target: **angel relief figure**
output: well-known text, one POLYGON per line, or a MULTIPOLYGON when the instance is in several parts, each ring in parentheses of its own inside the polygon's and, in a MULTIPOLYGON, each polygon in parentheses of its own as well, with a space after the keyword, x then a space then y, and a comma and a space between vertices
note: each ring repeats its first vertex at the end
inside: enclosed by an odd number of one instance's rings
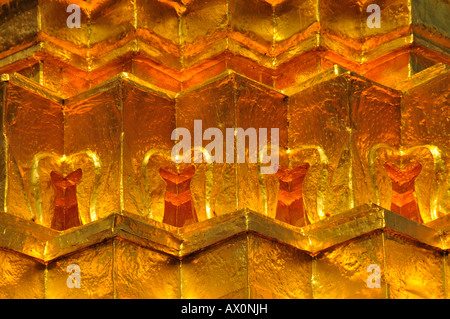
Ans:
POLYGON ((169 224, 180 227, 193 223, 198 222, 198 218, 192 203, 190 184, 195 173, 195 169, 194 165, 191 165, 182 171, 176 172, 167 168, 160 168, 160 175, 166 183, 165 206, 164 217, 163 222, 169 224))
POLYGON ((304 163, 296 167, 288 169, 286 168, 280 167, 276 175, 279 180, 280 184, 277 209, 276 215, 276 219, 290 224, 296 226, 303 226, 308 224, 303 205, 303 195, 302 190, 303 182, 310 166, 309 163, 304 163))
MULTIPOLYGON (((175 163, 170 154, 165 150, 153 148, 145 153, 140 170, 142 185, 139 190, 142 201, 143 213, 148 212, 148 216, 152 219, 177 227, 182 227, 202 221, 206 219, 212 218, 214 214, 211 209, 211 197, 213 178, 213 164, 193 161, 186 163, 175 163)), ((199 149, 199 153, 209 157, 209 154, 203 149, 199 149)), ((192 147, 191 154, 197 149, 192 147)))
POLYGON ((51 227, 56 230, 64 230, 81 225, 81 220, 79 215, 76 188, 82 177, 82 171, 80 167, 66 176, 65 177, 58 172, 52 171, 50 175, 55 191, 56 195, 54 207, 54 212, 51 227))
POLYGON ((415 189, 415 181, 422 169, 422 165, 419 163, 413 163, 402 169, 399 168, 388 162, 383 165, 387 174, 391 180, 392 186, 391 210, 396 213, 420 223, 423 223, 419 210, 416 198, 415 189))

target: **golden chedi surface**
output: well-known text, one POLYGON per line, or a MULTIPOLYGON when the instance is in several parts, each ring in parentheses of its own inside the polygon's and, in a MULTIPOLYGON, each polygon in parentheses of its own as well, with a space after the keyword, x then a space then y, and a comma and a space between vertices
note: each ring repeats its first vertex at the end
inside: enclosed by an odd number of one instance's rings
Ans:
POLYGON ((383 1, 325 0, 0 0, 0 103, 2 112, 0 166, 0 298, 447 298, 450 215, 450 107, 449 103, 450 57, 450 3, 446 0, 389 0, 383 1), (190 133, 193 143, 178 163, 172 153, 187 138, 173 135, 180 128, 190 133), (269 151, 275 171, 264 174, 261 153, 269 151), (205 138, 208 129, 224 139, 211 151, 212 138, 205 138), (267 129, 268 146, 261 148, 261 134, 267 129), (259 149, 253 148, 251 132, 256 132, 259 149), (240 140, 239 130, 251 133, 240 140))

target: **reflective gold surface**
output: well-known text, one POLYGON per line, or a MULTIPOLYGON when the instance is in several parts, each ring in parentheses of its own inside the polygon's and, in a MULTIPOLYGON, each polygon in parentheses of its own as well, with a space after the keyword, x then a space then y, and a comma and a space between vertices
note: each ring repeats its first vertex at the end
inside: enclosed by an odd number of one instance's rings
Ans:
POLYGON ((384 269, 383 238, 384 234, 381 232, 376 232, 371 234, 346 243, 337 247, 334 249, 325 251, 318 254, 313 261, 314 276, 313 283, 314 298, 366 298, 379 299, 387 297, 389 290, 387 286, 383 271, 384 269), (366 280, 369 274, 366 272, 367 266, 373 264, 382 266, 381 288, 369 289, 367 286, 366 280))
MULTIPOLYGON (((450 200, 449 6, 448 0, 388 0, 380 2, 380 28, 371 28, 368 23, 370 1, 296 0, 176 0, 172 1, 152 0, 0 0, 0 104, 2 112, 0 154, 0 298, 447 298, 450 200), (182 127, 194 134, 194 120, 202 120, 203 129, 216 127, 225 135, 227 128, 279 128, 279 171, 275 174, 260 174, 261 163, 237 163, 236 142, 231 162, 176 164, 171 159, 173 129, 182 127), (80 28, 67 27, 68 4, 80 5, 80 28), (379 287, 370 287, 367 280, 374 265, 380 270, 379 287), (81 269, 81 287, 75 287, 77 271, 68 272, 74 264, 81 269)), ((201 150, 207 157, 207 141, 203 140, 201 150)), ((191 159, 199 149, 191 148, 191 159)))
POLYGON ((376 206, 361 206, 346 213, 304 228, 295 227, 249 211, 230 214, 180 228, 164 226, 161 222, 143 223, 137 218, 114 214, 103 220, 60 233, 40 226, 33 222, 17 222, 16 217, 3 213, 2 225, 8 225, 6 230, 0 233, 0 242, 5 260, 2 270, 7 274, 4 280, 24 280, 23 286, 31 285, 24 295, 15 295, 16 286, 12 285, 2 291, 5 297, 32 298, 83 298, 264 298, 443 298, 445 274, 445 234, 376 206), (81 289, 71 289, 66 286, 67 266, 76 263, 82 270, 81 289), (381 289, 370 289, 366 286, 367 268, 371 263, 381 266, 381 289), (34 248, 29 244, 20 247, 7 239, 14 233, 21 233, 20 243, 34 243, 34 248), (39 283, 47 287, 39 296, 39 283), (422 281, 426 283, 427 290, 420 289, 422 281), (12 262, 8 269, 6 260, 12 262), (38 252, 39 247, 47 247, 38 252), (135 283, 138 278, 145 279, 135 283))

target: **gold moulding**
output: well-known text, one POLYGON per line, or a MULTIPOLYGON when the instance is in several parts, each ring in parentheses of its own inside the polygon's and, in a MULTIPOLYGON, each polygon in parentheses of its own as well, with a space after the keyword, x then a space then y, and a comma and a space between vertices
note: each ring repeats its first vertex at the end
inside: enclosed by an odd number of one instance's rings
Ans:
MULTIPOLYGON (((0 0, 0 206, 0 298, 447 298, 450 203, 449 11, 449 0, 392 0, 380 2, 381 28, 371 28, 367 23, 369 1, 335 0, 100 0, 0 0), (203 129, 219 128, 225 138, 225 128, 279 128, 279 168, 277 174, 261 174, 259 163, 237 163, 237 142, 232 162, 175 164, 171 157, 173 129, 186 128, 193 136, 195 120, 201 120, 203 129), (67 27, 68 4, 81 6, 80 28, 67 27), (81 285, 71 288, 68 269, 81 269, 81 285), (368 282, 373 268, 380 269, 379 286, 368 282)), ((206 148, 210 141, 204 140, 189 151, 211 157, 206 148)))
POLYGON ((0 12, 2 19, 0 26, 0 73, 18 72, 67 97, 76 94, 105 81, 119 72, 129 72, 159 87, 178 92, 203 82, 227 70, 232 70, 267 85, 282 89, 297 84, 337 63, 388 86, 438 63, 449 63, 447 19, 449 6, 446 0, 436 0, 434 6, 428 6, 428 0, 394 0, 379 4, 382 23, 380 28, 369 28, 366 21, 370 14, 365 11, 369 3, 347 0, 339 4, 331 0, 244 1, 238 0, 191 1, 117 0, 91 2, 79 1, 28 0, 24 1, 6 1, 0 12), (67 6, 73 3, 81 6, 81 28, 67 28, 67 6))
MULTIPOLYGON (((442 92, 448 83, 449 68, 442 64, 428 69, 409 80, 410 86, 401 90, 389 89, 345 69, 335 66, 312 79, 283 93, 229 71, 204 84, 178 94, 160 90, 127 73, 122 73, 101 85, 69 99, 62 99, 22 76, 14 74, 3 84, 4 140, 4 163, 7 175, 3 185, 3 203, 5 211, 50 227, 56 192, 50 178, 52 170, 65 175, 81 168, 83 176, 76 188, 76 202, 59 206, 67 210, 78 210, 83 225, 122 210, 160 221, 167 220, 178 226, 247 208, 274 218, 284 209, 292 214, 301 213, 295 219, 279 217, 293 225, 302 226, 314 223, 362 204, 372 202, 426 224, 448 213, 449 198, 447 181, 449 174, 447 124, 441 122, 441 116, 448 117, 448 99, 431 101, 425 96, 442 92), (180 174, 188 167, 178 167, 172 162, 170 152, 175 143, 170 136, 175 127, 184 127, 193 132, 193 120, 202 120, 203 127, 230 127, 279 128, 280 160, 281 171, 288 167, 284 177, 275 174, 263 175, 256 164, 194 164, 193 173, 184 179, 180 174), (289 180, 305 162, 309 165, 302 179, 284 185, 283 178, 289 180), (420 165, 420 173, 389 174, 395 168, 402 173, 409 164, 420 165), (38 118, 45 124, 29 127, 38 118), (416 112, 419 102, 424 111, 416 112), (168 217, 169 210, 178 217, 168 217)), ((205 148, 209 141, 202 141, 205 148)))
POLYGON ((126 212, 115 214, 80 228, 57 232, 7 214, 1 214, 0 243, 3 262, 0 284, 1 297, 50 298, 122 297, 143 298, 383 298, 389 297, 396 298, 445 297, 446 274, 444 270, 447 232, 422 225, 374 205, 364 205, 325 221, 302 228, 294 227, 247 210, 237 212, 181 228, 169 226, 156 221, 148 221, 126 212), (78 264, 83 273, 81 289, 70 289, 65 285, 67 265, 78 264), (367 267, 374 263, 381 267, 381 288, 369 289, 366 285, 367 267), (424 291, 414 285, 427 286, 424 291), (416 261, 424 267, 417 267, 416 261), (48 287, 45 291, 38 287, 48 287))

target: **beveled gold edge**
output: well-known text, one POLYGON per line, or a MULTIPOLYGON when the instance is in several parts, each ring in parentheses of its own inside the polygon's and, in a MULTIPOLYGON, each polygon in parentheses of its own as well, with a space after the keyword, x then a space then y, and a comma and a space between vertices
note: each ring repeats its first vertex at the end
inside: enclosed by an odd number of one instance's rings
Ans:
POLYGON ((181 259, 186 256, 242 233, 253 233, 293 247, 314 256, 322 251, 376 231, 386 231, 397 234, 423 245, 439 250, 447 250, 443 232, 415 222, 373 204, 362 205, 342 214, 330 217, 315 224, 302 227, 295 227, 249 210, 242 210, 181 228, 166 225, 157 221, 144 221, 130 214, 114 214, 92 223, 61 232, 56 231, 37 224, 5 213, 0 215, 0 248, 17 252, 46 263, 63 256, 116 237, 129 241, 141 246, 181 259), (23 242, 34 244, 25 248, 23 242))
MULTIPOLYGON (((401 91, 397 89, 372 80, 348 68, 344 67, 337 63, 334 63, 333 66, 328 68, 308 79, 303 82, 297 84, 287 88, 281 90, 282 93, 290 97, 297 94, 301 94, 303 91, 308 90, 322 84, 341 77, 346 77, 355 78, 393 93, 394 94, 400 95, 401 91)), ((406 81, 410 81, 409 79, 406 81)))
POLYGON ((242 210, 232 214, 228 214, 204 221, 200 223, 181 228, 179 229, 179 233, 183 241, 179 251, 179 257, 183 257, 212 245, 219 243, 239 234, 249 231, 248 220, 249 217, 252 212, 246 210, 242 210))
POLYGON ((281 90, 285 95, 292 96, 307 89, 312 88, 323 83, 342 76, 351 74, 350 70, 337 64, 335 64, 329 68, 324 70, 302 82, 287 88, 281 90))
POLYGON ((0 66, 1 68, 6 67, 19 61, 28 59, 32 57, 37 53, 42 50, 43 45, 39 42, 34 43, 34 41, 32 44, 20 50, 12 52, 12 53, 1 58, 0 59, 0 66))
POLYGON ((236 79, 242 79, 252 84, 260 89, 264 89, 284 96, 288 96, 281 90, 267 85, 250 78, 245 75, 235 71, 232 69, 227 69, 227 70, 215 76, 208 79, 201 83, 188 88, 176 94, 176 98, 182 97, 190 93, 200 90, 206 86, 216 82, 221 81, 229 77, 233 77, 236 79))
POLYGON ((53 230, 37 224, 6 213, 0 213, 0 248, 13 251, 43 262, 46 248, 46 242, 58 234, 53 230), (23 243, 25 242, 32 242, 31 247, 23 243))
POLYGON ((228 77, 231 76, 235 76, 237 73, 229 69, 227 69, 227 70, 204 81, 204 82, 200 83, 181 91, 176 94, 176 98, 182 97, 183 96, 201 89, 204 87, 209 85, 215 82, 223 80, 228 77))
POLYGON ((114 76, 103 82, 102 83, 90 88, 75 95, 64 99, 64 104, 67 105, 75 104, 76 103, 90 98, 96 95, 101 93, 106 92, 117 86, 119 86, 121 79, 121 74, 118 74, 114 76))
POLYGON ((66 98, 53 91, 18 73, 6 74, 0 74, 0 82, 8 83, 9 82, 22 88, 27 89, 43 97, 58 103, 63 103, 69 105, 84 100, 101 93, 109 90, 118 85, 122 82, 126 82, 136 86, 143 90, 159 95, 167 99, 174 99, 176 94, 177 93, 160 88, 145 81, 134 75, 124 72, 122 72, 91 88, 70 97, 66 98))
POLYGON ((0 82, 10 82, 51 100, 60 103, 68 105, 79 102, 101 93, 109 90, 121 83, 127 83, 147 92, 158 95, 167 99, 174 100, 204 87, 217 81, 222 80, 229 76, 233 76, 249 82, 261 88, 286 96, 293 96, 313 87, 342 76, 348 76, 355 77, 363 81, 387 90, 396 94, 405 94, 429 82, 446 75, 450 72, 450 66, 443 63, 438 63, 393 86, 387 86, 375 81, 373 81, 360 74, 338 64, 335 64, 331 67, 313 76, 305 81, 283 89, 278 89, 264 84, 249 78, 243 74, 230 69, 227 70, 194 86, 179 92, 174 92, 157 86, 147 82, 132 74, 126 72, 122 72, 114 76, 103 82, 70 97, 66 97, 18 73, 6 74, 1 74, 0 82))
POLYGON ((125 82, 129 84, 137 87, 140 89, 167 99, 174 100, 176 93, 165 89, 160 88, 145 81, 136 76, 126 72, 122 72, 105 81, 84 91, 79 93, 64 100, 65 104, 68 105, 76 103, 84 100, 111 89, 125 82))
POLYGON ((412 29, 412 34, 414 41, 414 43, 428 48, 433 51, 438 53, 444 56, 449 56, 450 54, 450 48, 446 47, 446 46, 441 44, 436 41, 436 37, 433 37, 429 38, 417 32, 422 30, 419 26, 413 24, 412 29))
MULTIPOLYGON (((411 31, 404 34, 399 37, 391 38, 386 41, 368 49, 363 49, 361 56, 361 63, 369 63, 374 60, 394 50, 396 50, 411 46, 414 42, 413 34, 411 31)), ((364 42, 363 47, 365 46, 366 42, 364 42)))
POLYGON ((418 223, 400 215, 391 212, 385 209, 383 215, 384 213, 385 227, 386 229, 399 234, 403 236, 419 242, 425 245, 436 248, 440 250, 446 250, 447 248, 443 240, 442 233, 436 229, 430 228, 422 224, 418 223))
POLYGON ((415 74, 408 79, 403 81, 399 82, 393 86, 393 89, 401 91, 405 94, 407 94, 412 90, 420 87, 430 82, 446 75, 450 72, 450 66, 440 62, 415 74))
POLYGON ((375 205, 365 204, 354 208, 342 214, 332 216, 319 222, 319 223, 307 226, 304 231, 308 236, 311 246, 310 250, 312 254, 316 254, 323 250, 346 242, 378 230, 382 230, 386 228, 384 211, 375 205))
MULTIPOLYGON (((250 51, 252 56, 244 55, 263 66, 274 70, 284 63, 298 55, 311 50, 328 50, 337 53, 330 44, 337 43, 352 53, 354 57, 347 55, 349 61, 360 63, 370 62, 384 54, 391 48, 397 49, 416 44, 428 47, 435 52, 445 56, 449 55, 449 49, 435 41, 433 36, 429 38, 417 33, 412 29, 399 38, 395 38, 379 44, 367 50, 362 42, 361 49, 356 49, 346 43, 343 38, 335 38, 319 31, 299 42, 295 41, 291 45, 284 48, 277 53, 270 55, 255 49, 241 41, 237 41, 232 34, 228 34, 223 38, 209 44, 210 46, 224 41, 229 43, 222 52, 238 53, 240 47, 250 51), (260 63, 265 59, 267 63, 260 63), (286 54, 289 58, 283 58, 286 54)), ((79 57, 86 63, 79 68, 88 71, 94 65, 89 65, 87 52, 99 50, 95 47, 110 42, 111 38, 104 39, 90 46, 86 43, 80 50, 74 43, 60 39, 41 30, 36 35, 34 44, 19 50, 14 51, 0 59, 0 65, 4 66, 19 60, 16 56, 20 56, 22 51, 28 50, 27 55, 28 57, 45 47, 48 51, 57 55, 59 50, 74 58, 79 57), (82 50, 86 51, 86 56, 80 53, 82 50), (57 51, 50 47, 57 47, 57 51)), ((118 58, 115 52, 124 51, 125 55, 131 52, 137 53, 142 50, 141 45, 148 45, 146 39, 138 35, 131 38, 118 47, 112 48, 98 55, 94 55, 94 60, 101 61, 93 68, 99 68, 118 58)), ((180 65, 174 69, 181 71, 185 67, 190 67, 198 63, 201 59, 186 66, 180 65)), ((383 35, 388 39, 390 34, 396 34, 398 30, 392 30, 383 35)), ((272 46, 280 43, 276 41, 267 45, 266 49, 270 51, 272 46)), ((141 28, 127 31, 134 33, 148 30, 141 28)), ((244 33, 238 32, 238 34, 246 38, 244 33)), ((157 51, 167 53, 162 48, 157 51)), ((182 45, 173 44, 181 49, 182 45)), ((66 61, 71 60, 59 55, 66 61)), ((168 53, 176 59, 179 57, 168 53)))
POLYGON ((7 82, 20 87, 21 88, 31 91, 35 94, 57 103, 62 103, 63 99, 55 92, 51 90, 46 87, 41 85, 30 79, 18 73, 14 73, 10 74, 2 74, 1 78, 3 82, 7 82))
POLYGON ((117 214, 115 216, 114 230, 113 234, 118 237, 131 241, 142 246, 163 252, 170 255, 178 256, 183 242, 182 238, 178 233, 178 228, 173 226, 167 225, 161 222, 155 221, 150 221, 153 223, 148 223, 148 220, 144 222, 134 217, 117 214))
POLYGON ((438 230, 442 230, 449 229, 450 227, 450 215, 445 215, 425 224, 425 226, 438 230))
MULTIPOLYGON (((15 84, 30 90, 35 93, 59 103, 63 103, 66 105, 77 103, 118 86, 122 82, 126 82, 148 92, 159 95, 167 99, 174 100, 200 89, 208 85, 218 81, 223 80, 230 76, 242 79, 256 85, 257 87, 266 89, 284 96, 291 96, 337 77, 348 75, 356 76, 365 81, 373 83, 382 87, 384 86, 359 75, 336 64, 334 66, 297 85, 281 90, 262 84, 232 70, 228 70, 186 90, 176 93, 171 91, 165 90, 146 82, 138 77, 128 73, 122 72, 99 84, 75 95, 64 99, 56 93, 33 81, 20 74, 14 73, 11 75, 6 74, 2 76, 3 81, 11 81, 15 84)), ((388 90, 395 91, 394 89, 386 87, 388 90)))

